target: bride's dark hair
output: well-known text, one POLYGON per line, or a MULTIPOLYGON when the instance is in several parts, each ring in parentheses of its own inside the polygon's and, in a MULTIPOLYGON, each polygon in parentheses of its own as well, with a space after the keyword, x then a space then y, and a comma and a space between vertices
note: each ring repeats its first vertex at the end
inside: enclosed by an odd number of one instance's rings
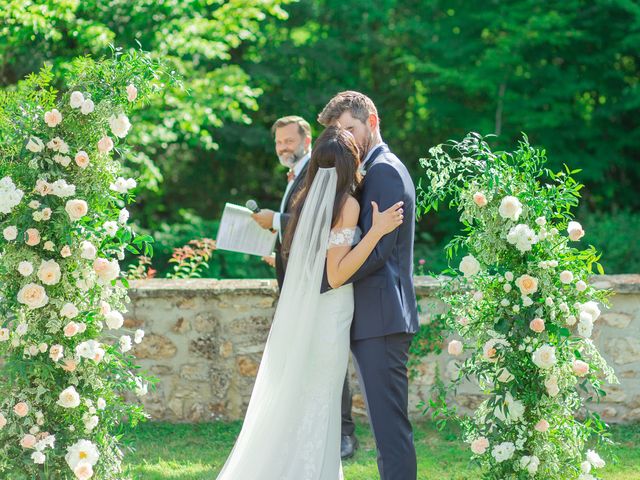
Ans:
POLYGON ((282 252, 284 259, 288 257, 295 230, 306 198, 319 168, 336 168, 337 176, 336 193, 332 217, 332 227, 335 226, 343 206, 347 199, 347 195, 357 196, 362 178, 358 170, 360 162, 358 148, 353 135, 341 128, 334 126, 330 126, 323 131, 314 144, 303 187, 294 197, 292 203, 292 216, 288 223, 283 237, 282 252))

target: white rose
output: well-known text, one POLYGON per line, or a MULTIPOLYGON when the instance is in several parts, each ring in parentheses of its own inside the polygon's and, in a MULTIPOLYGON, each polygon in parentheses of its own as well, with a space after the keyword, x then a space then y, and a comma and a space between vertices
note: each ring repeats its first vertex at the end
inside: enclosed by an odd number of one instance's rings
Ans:
POLYGON ((539 467, 540 461, 537 456, 533 455, 534 456, 523 456, 520 461, 520 465, 522 469, 526 470, 531 476, 535 475, 539 467))
POLYGON ((515 445, 511 442, 504 442, 495 446, 492 450, 491 454, 495 459, 498 463, 511 459, 515 451, 515 445))
POLYGON ((579 323, 577 329, 579 335, 585 338, 590 338, 592 333, 593 323, 590 317, 585 317, 581 314, 580 322, 579 323))
POLYGON ((506 368, 504 368, 499 371, 499 374, 497 378, 499 382, 505 383, 509 382, 515 378, 506 368))
POLYGON ((120 337, 119 343, 121 351, 124 353, 128 352, 132 347, 132 342, 131 337, 127 335, 124 335, 120 337))
POLYGON ((514 274, 512 272, 508 271, 507 271, 504 276, 505 276, 505 279, 510 282, 513 281, 514 277, 514 274))
POLYGON ((70 468, 75 471, 79 464, 87 463, 91 466, 96 464, 98 462, 100 454, 96 446, 90 440, 81 440, 68 447, 65 459, 70 468))
POLYGON ((124 322, 123 316, 120 312, 116 311, 110 311, 105 317, 105 322, 110 329, 117 329, 121 328, 124 322))
POLYGON ((10 332, 8 328, 0 328, 0 341, 5 342, 3 341, 8 341, 10 337, 10 332))
POLYGON ((588 450, 586 456, 588 462, 595 468, 603 468, 606 464, 604 460, 594 451, 592 450, 588 450))
POLYGON ((112 221, 108 221, 103 224, 103 227, 106 232, 110 237, 114 237, 116 234, 119 228, 116 222, 112 221))
POLYGON ((138 92, 136 87, 132 84, 130 84, 126 87, 127 97, 128 101, 131 102, 135 101, 137 97, 138 92))
POLYGON ((43 307, 48 304, 49 299, 43 287, 34 283, 30 283, 26 285, 18 292, 17 297, 18 302, 28 306, 30 309, 34 309, 43 307))
POLYGON ((65 155, 56 154, 53 158, 54 161, 64 167, 68 167, 71 162, 71 158, 69 156, 65 155))
POLYGON ((95 259, 97 252, 96 247, 90 242, 85 240, 80 243, 81 253, 81 258, 89 260, 95 259))
POLYGON ((552 397, 554 397, 558 395, 559 391, 559 389, 556 376, 552 376, 545 380, 545 386, 547 390, 548 395, 552 397))
POLYGON ((542 369, 548 369, 555 365, 556 361, 555 351, 555 347, 548 345, 543 345, 536 350, 533 354, 532 358, 535 365, 542 369))
POLYGON ((17 232, 18 234, 17 227, 15 226, 7 226, 3 231, 3 235, 6 241, 14 241, 17 237, 17 232))
POLYGON ((43 249, 49 251, 53 251, 55 250, 55 246, 53 242, 51 241, 46 241, 43 246, 43 249))
POLYGON ((128 221, 129 217, 129 211, 125 208, 124 208, 120 210, 119 214, 118 221, 120 224, 124 224, 128 221))
POLYGON ((59 264, 53 260, 41 261, 41 263, 37 275, 40 280, 46 285, 55 285, 60 281, 61 277, 61 272, 59 264))
POLYGON ((145 333, 145 331, 141 329, 137 329, 135 332, 134 341, 136 344, 140 344, 142 341, 144 337, 145 333))
POLYGON ((71 319, 76 317, 79 313, 78 309, 77 308, 74 304, 70 303, 65 303, 60 311, 60 315, 67 318, 71 319))
POLYGON ((586 290, 587 289, 587 285, 585 281, 581 280, 580 280, 576 282, 576 290, 580 292, 582 292, 586 290))
POLYGON ((535 223, 540 226, 542 226, 546 225, 546 218, 543 216, 536 218, 535 223))
POLYGON ((40 451, 35 451, 31 454, 31 458, 34 464, 44 464, 46 460, 46 456, 40 451))
POLYGON ((76 221, 80 219, 88 213, 88 205, 84 200, 74 199, 66 201, 65 210, 68 214, 71 221, 76 221))
POLYGON ((128 117, 124 114, 120 114, 117 116, 110 116, 109 121, 110 129, 114 135, 120 138, 125 138, 131 126, 128 117))
POLYGON ((32 274, 34 269, 32 263, 28 261, 21 261, 18 266, 18 270, 19 272, 22 276, 26 277, 32 274))
POLYGON ((565 270, 560 273, 560 281, 564 284, 568 284, 572 282, 574 277, 572 272, 567 270, 565 270))
POLYGON ((52 150, 58 152, 62 154, 65 154, 69 152, 69 148, 65 141, 58 137, 56 137, 46 144, 47 147, 52 150))
POLYGON ((522 212, 522 205, 516 197, 512 196, 507 196, 503 198, 499 207, 499 213, 502 218, 517 221, 522 212))
POLYGON ((97 401, 97 408, 100 410, 104 410, 106 407, 106 401, 103 399, 105 398, 100 397, 97 401))
POLYGON ((36 137, 30 137, 26 146, 26 148, 30 151, 34 153, 37 153, 41 152, 44 148, 44 144, 40 138, 36 137))
POLYGON ((77 408, 80 404, 80 396, 73 386, 71 386, 61 392, 58 399, 57 404, 64 408, 77 408))
POLYGON ((47 111, 44 115, 44 120, 47 125, 51 128, 56 127, 62 120, 62 114, 56 109, 52 109, 51 111, 47 111))
POLYGON ((567 230, 570 240, 577 241, 581 239, 585 234, 581 224, 575 221, 569 222, 567 230))
POLYGON ((85 99, 82 104, 81 109, 81 113, 85 115, 87 115, 93 112, 95 108, 94 102, 90 99, 85 99))
POLYGON ((600 317, 601 312, 596 302, 590 301, 579 305, 578 307, 581 313, 589 314, 593 323, 600 317))
POLYGON ((480 263, 471 255, 467 255, 461 260, 459 268, 462 273, 463 273, 465 277, 471 277, 477 274, 480 270, 480 263))
POLYGON ((533 300, 528 296, 525 295, 521 297, 521 299, 524 307, 532 306, 531 305, 533 304, 533 300))
POLYGON ((67 245, 66 245, 60 250, 60 254, 62 258, 66 258, 72 255, 71 250, 69 246, 67 245))
POLYGON ((80 108, 82 105, 84 101, 84 97, 82 93, 78 91, 75 91, 71 93, 70 100, 70 106, 73 108, 80 108))

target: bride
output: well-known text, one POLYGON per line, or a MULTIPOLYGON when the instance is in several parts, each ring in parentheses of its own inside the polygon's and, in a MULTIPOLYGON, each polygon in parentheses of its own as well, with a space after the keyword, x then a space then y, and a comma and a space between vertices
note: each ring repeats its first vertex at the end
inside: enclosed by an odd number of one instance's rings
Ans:
POLYGON ((287 266, 285 279, 242 429, 234 447, 217 480, 337 480, 342 477, 340 458, 340 417, 341 393, 348 362, 350 330, 354 307, 353 284, 344 284, 363 263, 383 236, 397 228, 403 221, 402 201, 382 213, 373 201, 373 226, 361 240, 357 225, 360 207, 356 197, 359 180, 359 154, 354 138, 349 132, 336 127, 329 127, 321 135, 314 146, 304 187, 294 201, 294 215, 288 226, 283 245, 287 266), (327 277, 332 290, 320 295, 325 262, 327 277))

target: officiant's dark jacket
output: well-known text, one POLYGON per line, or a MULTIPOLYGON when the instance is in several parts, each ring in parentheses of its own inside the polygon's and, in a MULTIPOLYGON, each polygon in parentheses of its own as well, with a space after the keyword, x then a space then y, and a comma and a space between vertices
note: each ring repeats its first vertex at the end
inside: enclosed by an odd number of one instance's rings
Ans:
MULTIPOLYGON (((417 305, 413 280, 413 255, 415 220, 415 186, 405 165, 384 144, 374 151, 371 157, 363 167, 366 173, 362 186, 360 201, 361 210, 358 223, 364 235, 369 231, 372 225, 372 200, 377 203, 380 211, 384 211, 397 202, 403 201, 404 220, 400 227, 383 237, 362 266, 346 283, 354 283, 355 309, 351 332, 352 341, 385 336, 398 333, 416 333, 418 329, 417 305)), ((330 289, 325 269, 322 287, 322 294, 330 289)))
POLYGON ((275 259, 276 267, 276 276, 279 288, 282 289, 285 273, 285 263, 282 256, 282 247, 280 239, 281 235, 283 240, 287 225, 291 217, 293 203, 292 201, 296 194, 302 189, 308 168, 310 162, 307 162, 300 172, 295 178, 292 186, 287 195, 284 205, 284 210, 281 212, 280 219, 281 234, 276 241, 275 250, 276 255, 275 259))

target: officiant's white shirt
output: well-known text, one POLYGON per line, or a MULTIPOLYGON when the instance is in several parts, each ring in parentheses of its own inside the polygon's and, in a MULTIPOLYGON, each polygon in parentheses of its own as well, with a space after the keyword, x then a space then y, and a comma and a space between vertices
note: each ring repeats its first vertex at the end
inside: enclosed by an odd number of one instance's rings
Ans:
MULTIPOLYGON (((273 217, 272 228, 277 231, 279 236, 280 240, 282 240, 281 224, 281 220, 280 215, 284 212, 285 206, 285 201, 294 183, 295 179, 288 182, 286 189, 281 201, 280 209, 280 213, 275 213, 273 217)), ((293 170, 295 176, 297 177, 300 173, 304 167, 310 160, 311 152, 306 155, 295 164, 293 170)))

